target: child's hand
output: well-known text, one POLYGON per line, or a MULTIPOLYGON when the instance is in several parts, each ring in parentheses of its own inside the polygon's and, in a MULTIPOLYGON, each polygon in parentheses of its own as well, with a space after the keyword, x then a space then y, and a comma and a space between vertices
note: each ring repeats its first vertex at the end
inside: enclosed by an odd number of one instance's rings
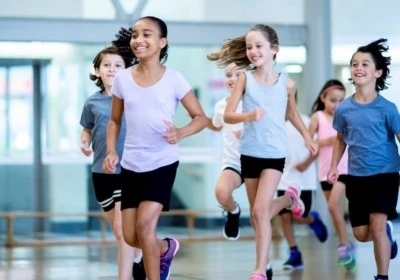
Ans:
POLYGON ((236 130, 238 131, 233 131, 234 136, 235 135, 237 139, 240 139, 241 135, 242 137, 243 130, 236 130))
POLYGON ((306 144, 307 148, 308 148, 312 155, 316 155, 318 153, 319 147, 319 146, 315 141, 311 140, 309 141, 307 141, 306 144))
POLYGON ((174 124, 168 121, 164 120, 164 123, 167 125, 166 134, 163 135, 163 138, 170 144, 177 144, 181 139, 179 132, 179 129, 174 126, 174 124))
POLYGON ((337 168, 333 168, 331 167, 327 175, 327 179, 328 183, 332 184, 336 183, 339 176, 337 168))
POLYGON ((115 153, 107 153, 106 157, 103 162, 102 167, 103 171, 110 174, 114 173, 116 170, 116 166, 119 161, 118 155, 115 153))
POLYGON ((265 114, 265 109, 261 107, 259 107, 255 109, 251 112, 252 119, 250 120, 254 121, 257 121, 261 119, 265 114))
POLYGON ((92 151, 89 147, 89 145, 87 141, 85 140, 83 140, 81 144, 81 147, 80 147, 83 154, 88 157, 91 156, 92 152, 92 151))

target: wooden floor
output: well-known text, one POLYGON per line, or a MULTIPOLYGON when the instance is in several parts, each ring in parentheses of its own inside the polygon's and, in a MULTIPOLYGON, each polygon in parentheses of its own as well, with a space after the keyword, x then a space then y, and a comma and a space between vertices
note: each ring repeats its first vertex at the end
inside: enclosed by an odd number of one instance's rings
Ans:
MULTIPOLYGON (((114 246, 81 246, 61 246, 38 247, 19 247, 12 249, 0 248, 0 280, 57 280, 116 279, 116 250, 114 246)), ((234 241, 216 240, 218 241, 194 242, 181 242, 181 249, 173 262, 171 280, 248 280, 254 265, 254 257, 255 243, 251 240, 242 240, 234 241)), ((282 263, 286 260, 288 248, 284 240, 275 240, 271 252, 271 261, 274 273, 274 280, 345 280, 349 279, 358 280, 373 280, 376 273, 372 244, 368 243, 364 244, 357 243, 357 250, 358 270, 353 274, 346 274, 343 268, 336 265, 336 255, 337 237, 330 237, 326 243, 322 244, 311 234, 306 233, 298 236, 298 242, 303 254, 304 270, 289 272, 282 270, 282 263)), ((390 262, 390 280, 400 280, 400 257, 390 262)), ((395 224, 395 233, 400 233, 400 224, 395 224)))

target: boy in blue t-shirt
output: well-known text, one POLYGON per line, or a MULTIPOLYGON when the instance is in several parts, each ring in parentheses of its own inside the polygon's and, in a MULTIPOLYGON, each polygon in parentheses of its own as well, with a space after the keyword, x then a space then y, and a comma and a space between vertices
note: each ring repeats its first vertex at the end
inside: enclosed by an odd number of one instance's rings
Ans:
POLYGON ((395 105, 381 96, 379 92, 387 88, 386 79, 389 74, 390 57, 386 57, 381 54, 387 51, 386 39, 380 39, 365 46, 359 47, 352 57, 351 62, 351 79, 355 87, 355 93, 340 104, 335 113, 333 125, 338 132, 334 146, 330 171, 328 173, 328 181, 334 183, 338 177, 337 165, 347 146, 349 155, 348 170, 349 177, 346 187, 346 195, 348 199, 350 220, 355 238, 361 242, 373 241, 374 245, 374 250, 377 269, 375 280, 388 279, 389 261, 397 256, 397 242, 393 238, 393 226, 390 220, 397 218, 396 208, 399 189, 400 158, 395 138, 400 139, 400 115, 395 105))

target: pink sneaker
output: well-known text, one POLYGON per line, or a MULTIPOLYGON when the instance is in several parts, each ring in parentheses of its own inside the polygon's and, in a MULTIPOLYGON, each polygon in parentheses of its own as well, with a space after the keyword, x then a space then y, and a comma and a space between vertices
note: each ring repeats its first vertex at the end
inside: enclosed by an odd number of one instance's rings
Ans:
POLYGON ((268 280, 266 276, 260 273, 252 273, 250 276, 250 280, 268 280))
POLYGON ((289 195, 292 198, 293 202, 291 206, 288 209, 292 211, 293 215, 297 216, 301 216, 304 214, 305 208, 303 201, 300 198, 301 190, 298 188, 294 186, 289 186, 285 192, 285 195, 289 195))

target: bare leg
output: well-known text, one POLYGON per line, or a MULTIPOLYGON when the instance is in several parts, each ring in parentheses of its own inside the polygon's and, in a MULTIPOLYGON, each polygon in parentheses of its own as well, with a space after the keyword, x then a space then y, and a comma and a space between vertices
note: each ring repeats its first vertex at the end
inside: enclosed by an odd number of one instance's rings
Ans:
POLYGON ((347 235, 346 228, 346 223, 344 219, 344 212, 341 203, 343 198, 345 194, 345 185, 341 182, 336 182, 333 186, 332 190, 329 195, 328 206, 333 222, 337 235, 338 233, 339 243, 342 244, 348 244, 349 242, 347 235))
POLYGON ((117 242, 118 252, 118 280, 131 280, 133 262, 135 257, 141 256, 141 250, 136 248, 132 247, 126 243, 123 237, 122 226, 121 203, 117 202, 112 210, 106 212, 106 216, 112 228, 117 242))
MULTIPOLYGON (((265 268, 269 258, 269 252, 271 240, 271 225, 270 220, 273 212, 277 213, 281 210, 279 209, 272 210, 274 206, 272 202, 282 173, 276 170, 268 169, 262 171, 260 179, 246 179, 246 188, 249 200, 251 211, 251 215, 252 223, 255 229, 256 237, 256 263, 255 272, 265 275, 265 268)), ((291 197, 281 197, 280 201, 284 202, 286 198, 288 200, 287 204, 291 204, 291 197)))
POLYGON ((216 199, 223 207, 225 209, 231 212, 235 210, 237 206, 234 200, 232 195, 234 190, 238 188, 241 184, 241 177, 235 172, 231 170, 227 169, 222 172, 217 182, 215 190, 216 199))
POLYGON ((383 275, 388 275, 389 266, 391 250, 389 239, 387 235, 386 228, 387 215, 380 213, 371 213, 370 216, 370 230, 373 243, 374 247, 375 261, 376 261, 377 269, 378 274, 383 275))
POLYGON ((157 238, 156 231, 158 220, 163 206, 157 202, 145 201, 141 202, 137 211, 137 219, 136 226, 137 236, 143 252, 145 270, 146 274, 148 280, 160 280, 160 255, 168 249, 166 242, 157 238))
POLYGON ((296 242, 294 233, 292 221, 293 221, 292 217, 292 213, 288 212, 281 215, 282 227, 283 232, 286 239, 290 248, 296 246, 296 242))

